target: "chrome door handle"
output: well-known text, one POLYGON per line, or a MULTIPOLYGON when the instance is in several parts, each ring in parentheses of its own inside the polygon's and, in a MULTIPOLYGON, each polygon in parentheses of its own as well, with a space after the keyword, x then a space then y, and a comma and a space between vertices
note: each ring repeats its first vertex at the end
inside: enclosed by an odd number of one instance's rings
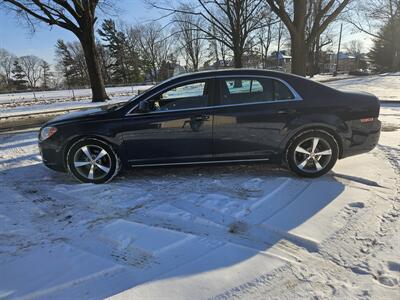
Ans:
POLYGON ((205 121, 209 120, 210 116, 208 115, 204 115, 200 116, 196 116, 195 118, 195 121, 205 121))
POLYGON ((297 111, 294 109, 280 109, 282 110, 278 110, 277 113, 278 114, 282 115, 287 114, 293 113, 297 111))

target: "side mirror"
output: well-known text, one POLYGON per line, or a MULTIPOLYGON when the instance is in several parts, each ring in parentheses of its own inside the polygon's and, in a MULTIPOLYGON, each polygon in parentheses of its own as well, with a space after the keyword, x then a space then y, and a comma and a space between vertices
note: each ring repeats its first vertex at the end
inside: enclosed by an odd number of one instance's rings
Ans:
POLYGON ((144 100, 139 103, 139 107, 138 109, 140 113, 147 113, 151 111, 150 104, 147 100, 144 100))

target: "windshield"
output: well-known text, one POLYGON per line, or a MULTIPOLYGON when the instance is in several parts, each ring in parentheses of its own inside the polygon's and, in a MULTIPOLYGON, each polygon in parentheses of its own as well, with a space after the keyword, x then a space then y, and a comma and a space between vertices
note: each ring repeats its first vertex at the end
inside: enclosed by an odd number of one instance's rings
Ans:
MULTIPOLYGON (((127 101, 126 104, 132 103, 134 101, 141 95, 143 94, 139 94, 139 93, 137 94, 127 101)), ((153 90, 154 89, 166 81, 163 81, 163 82, 153 85, 152 87, 144 91, 146 93, 153 90)))
MULTIPOLYGON (((157 88, 158 87, 171 81, 182 75, 178 75, 180 76, 175 76, 161 82, 152 86, 152 87, 146 90, 145 89, 145 93, 150 92, 157 88)), ((137 98, 143 94, 138 94, 126 102, 126 104, 133 102, 137 98)), ((185 75, 184 73, 183 75, 185 75)))

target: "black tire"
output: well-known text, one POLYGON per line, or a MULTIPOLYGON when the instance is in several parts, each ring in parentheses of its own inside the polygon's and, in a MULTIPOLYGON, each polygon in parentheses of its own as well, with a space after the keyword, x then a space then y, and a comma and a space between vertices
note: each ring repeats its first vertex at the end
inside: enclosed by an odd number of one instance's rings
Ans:
POLYGON ((121 164, 118 156, 112 147, 107 143, 101 140, 93 138, 83 138, 74 143, 69 149, 66 156, 66 163, 70 174, 77 180, 83 183, 103 184, 110 181, 117 175, 120 170, 121 164))
POLYGON ((290 169, 299 176, 313 178, 321 176, 325 174, 331 170, 337 161, 339 154, 339 147, 337 142, 334 137, 325 131, 318 130, 314 130, 301 133, 293 139, 287 148, 286 153, 286 161, 290 169), (317 146, 313 146, 315 142, 317 146))

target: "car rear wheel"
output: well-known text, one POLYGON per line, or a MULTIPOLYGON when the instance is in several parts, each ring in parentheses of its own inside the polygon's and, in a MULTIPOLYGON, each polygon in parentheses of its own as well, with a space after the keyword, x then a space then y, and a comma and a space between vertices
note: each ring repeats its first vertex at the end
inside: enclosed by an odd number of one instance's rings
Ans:
POLYGON ((309 131, 296 137, 289 146, 286 153, 286 159, 290 169, 297 174, 303 177, 318 177, 324 175, 332 169, 338 159, 339 149, 338 144, 333 136, 323 131, 309 131))
POLYGON ((67 154, 66 160, 69 172, 77 180, 84 183, 92 183, 96 184, 105 183, 113 179, 118 173, 120 169, 120 161, 116 153, 110 145, 100 140, 92 138, 86 138, 78 141, 71 146, 67 154))

